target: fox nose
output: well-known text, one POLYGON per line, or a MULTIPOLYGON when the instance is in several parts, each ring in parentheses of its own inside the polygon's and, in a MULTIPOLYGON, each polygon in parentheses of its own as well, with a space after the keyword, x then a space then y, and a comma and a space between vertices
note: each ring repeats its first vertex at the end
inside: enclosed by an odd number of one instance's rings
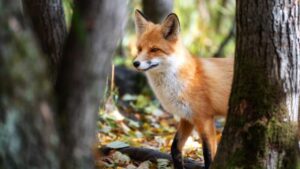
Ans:
POLYGON ((140 63, 139 61, 134 61, 133 63, 134 67, 137 67, 135 68, 139 67, 140 63))

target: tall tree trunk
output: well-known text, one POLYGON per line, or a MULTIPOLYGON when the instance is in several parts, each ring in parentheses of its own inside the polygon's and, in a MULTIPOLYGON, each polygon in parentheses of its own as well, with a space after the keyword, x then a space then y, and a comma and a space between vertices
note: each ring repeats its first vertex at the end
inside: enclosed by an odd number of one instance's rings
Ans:
POLYGON ((31 32, 26 28, 21 12, 21 7, 18 0, 0 0, 0 92, 0 168, 5 169, 55 169, 59 166, 56 154, 57 140, 51 111, 47 103, 49 98, 50 89, 49 80, 46 71, 46 63, 41 56, 31 32))
POLYGON ((267 0, 263 2, 255 0, 237 0, 237 34, 235 64, 235 71, 231 96, 230 101, 228 118, 224 130, 222 139, 212 168, 247 168, 290 169, 297 168, 299 156, 299 151, 297 141, 297 125, 299 90, 300 37, 299 36, 299 1, 281 0, 267 0))
POLYGON ((155 23, 160 23, 166 16, 172 12, 173 8, 173 0, 143 0, 142 2, 143 8, 143 12, 147 18, 151 21, 155 23))
POLYGON ((126 17, 127 2, 123 0, 87 0, 76 0, 75 5, 71 29, 65 47, 60 69, 59 68, 56 88, 58 103, 58 120, 60 120, 60 137, 64 145, 61 153, 62 161, 61 167, 65 169, 84 169, 93 168, 93 163, 91 147, 96 137, 96 122, 99 103, 101 98, 104 94, 104 91, 107 74, 111 65, 111 59, 118 40, 125 25, 126 17))
POLYGON ((67 33, 65 18, 62 4, 61 0, 22 0, 23 4, 23 8, 25 12, 29 17, 34 30, 39 40, 44 53, 48 55, 48 60, 50 71, 52 77, 52 81, 56 80, 57 69, 60 62, 63 51, 64 43, 67 33))

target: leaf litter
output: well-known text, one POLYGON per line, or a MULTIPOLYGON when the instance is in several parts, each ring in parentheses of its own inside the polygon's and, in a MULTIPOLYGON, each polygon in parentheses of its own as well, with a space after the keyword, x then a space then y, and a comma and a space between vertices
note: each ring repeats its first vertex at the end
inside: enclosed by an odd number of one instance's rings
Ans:
MULTIPOLYGON (((98 130, 97 137, 98 141, 97 146, 98 148, 105 146, 116 149, 131 146, 155 149, 165 153, 170 153, 170 149, 176 130, 176 126, 179 119, 164 111, 160 106, 158 102, 149 96, 141 95, 132 95, 126 94, 121 98, 116 97, 117 93, 109 95, 104 104, 99 111, 98 130), (122 108, 120 105, 122 103, 122 108)), ((133 160, 128 156, 118 151, 115 151, 107 156, 97 158, 97 167, 103 169, 141 169, 172 169, 173 167, 170 161, 166 159, 158 159, 156 164, 149 161, 138 162, 133 160)), ((199 162, 203 162, 202 144, 200 139, 195 131, 194 131, 187 141, 183 149, 184 158, 185 157, 191 158, 199 162)), ((218 136, 220 139, 220 130, 218 126, 218 136)), ((222 126, 219 121, 217 125, 222 126)))

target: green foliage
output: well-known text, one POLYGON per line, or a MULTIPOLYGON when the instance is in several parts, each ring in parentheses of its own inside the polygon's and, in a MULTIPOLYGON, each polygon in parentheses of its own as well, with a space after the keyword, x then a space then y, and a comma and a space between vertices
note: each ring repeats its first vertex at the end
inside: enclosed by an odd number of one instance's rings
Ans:
POLYGON ((67 28, 69 29, 71 25, 71 23, 73 12, 73 1, 71 0, 63 0, 62 3, 63 1, 63 5, 65 16, 67 28))
MULTIPOLYGON (((192 54, 202 57, 211 57, 217 50, 220 44, 228 34, 234 22, 235 8, 235 0, 215 0, 211 1, 195 0, 174 0, 174 11, 179 17, 181 25, 181 35, 186 46, 192 54)), ((121 44, 125 51, 127 57, 123 57, 117 54, 114 63, 128 65, 126 66, 131 66, 131 61, 134 55, 135 41, 136 36, 135 35, 133 15, 135 9, 142 9, 141 4, 141 0, 131 0, 128 5, 129 9, 129 17, 126 30, 121 44)), ((66 18, 67 26, 69 27, 71 22, 73 2, 72 0, 63 0, 63 4, 66 18)), ((235 43, 232 39, 224 50, 224 56, 226 57, 233 56, 235 43)))
MULTIPOLYGON (((233 23, 235 5, 233 0, 228 0, 228 5, 222 6, 221 4, 223 0, 206 1, 200 0, 187 0, 183 1, 179 0, 175 0, 175 12, 179 17, 181 23, 182 29, 182 36, 185 44, 191 52, 192 54, 197 55, 203 57, 211 57, 217 49, 222 40, 224 39, 230 30, 233 23)), ((232 42, 225 51, 225 56, 229 56, 233 55, 234 49, 234 43, 232 42)))
MULTIPOLYGON (((225 6, 222 4, 224 0, 205 1, 201 0, 175 0, 174 5, 174 11, 179 17, 181 25, 181 36, 185 45, 192 54, 197 56, 204 57, 212 57, 218 49, 221 43, 229 33, 234 23, 235 7, 235 0, 227 0, 225 6)), ((141 0, 132 0, 129 4, 129 17, 126 30, 122 41, 122 45, 125 52, 125 57, 117 54, 115 58, 114 63, 119 64, 125 65, 131 67, 131 62, 135 54, 135 41, 136 37, 134 27, 134 21, 133 16, 135 9, 142 9, 141 4, 141 0)), ((224 57, 231 57, 234 55, 235 43, 233 37, 227 45, 224 50, 224 57)))

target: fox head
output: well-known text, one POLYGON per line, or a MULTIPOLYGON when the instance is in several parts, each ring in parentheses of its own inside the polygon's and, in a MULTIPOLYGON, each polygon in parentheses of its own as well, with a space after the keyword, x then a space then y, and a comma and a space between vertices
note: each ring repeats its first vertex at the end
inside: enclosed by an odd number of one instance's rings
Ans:
POLYGON ((147 20, 142 13, 138 10, 136 10, 135 15, 135 24, 137 36, 137 48, 138 52, 136 56, 133 61, 133 64, 136 69, 140 71, 147 71, 151 72, 160 71, 165 71, 172 67, 176 66, 180 61, 178 54, 178 45, 180 42, 179 34, 180 32, 180 24, 177 15, 173 13, 169 14, 161 24, 155 24, 147 20))

